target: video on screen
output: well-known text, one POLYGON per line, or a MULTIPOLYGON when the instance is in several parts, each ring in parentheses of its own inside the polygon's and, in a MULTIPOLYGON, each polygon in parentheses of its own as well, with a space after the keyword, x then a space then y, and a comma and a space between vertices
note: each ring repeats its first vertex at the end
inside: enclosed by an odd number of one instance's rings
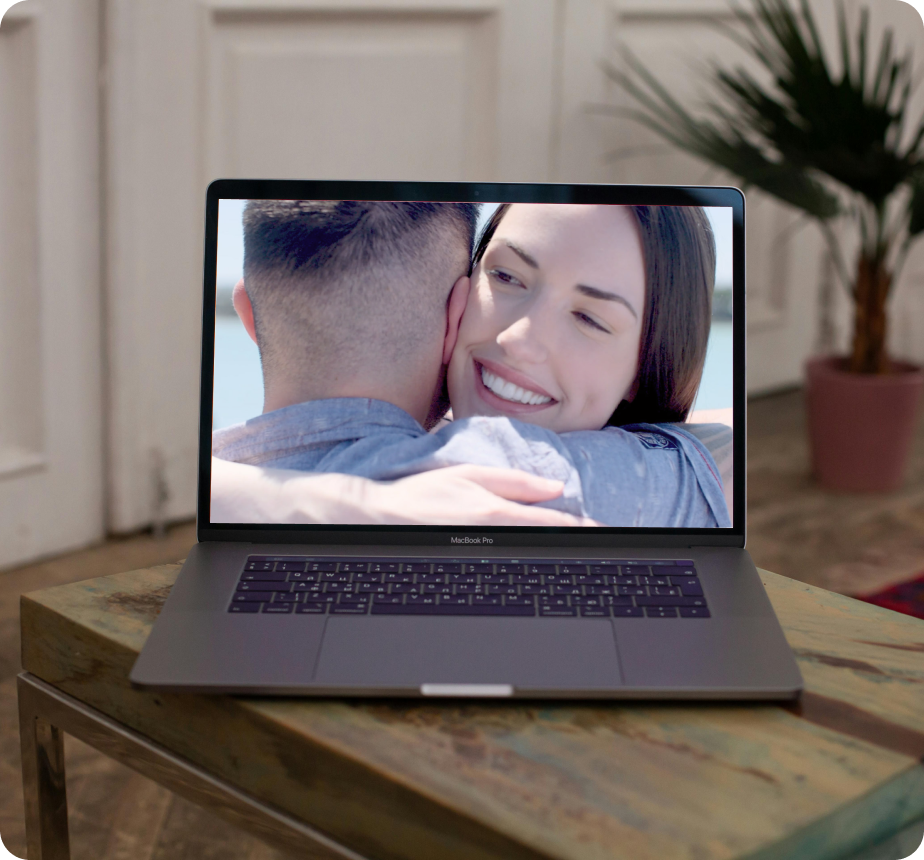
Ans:
POLYGON ((729 528, 732 500, 732 209, 723 207, 301 200, 223 200, 219 202, 210 523, 521 527, 729 528))

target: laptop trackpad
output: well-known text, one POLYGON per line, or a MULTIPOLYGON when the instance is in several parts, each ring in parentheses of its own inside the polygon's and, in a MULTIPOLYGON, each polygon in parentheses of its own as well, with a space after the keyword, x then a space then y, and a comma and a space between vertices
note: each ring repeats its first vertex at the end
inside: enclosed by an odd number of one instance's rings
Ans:
POLYGON ((566 619, 382 616, 355 618, 332 616, 328 619, 314 681, 318 685, 408 688, 418 689, 422 684, 508 684, 521 691, 608 689, 622 684, 612 625, 607 619, 566 619))

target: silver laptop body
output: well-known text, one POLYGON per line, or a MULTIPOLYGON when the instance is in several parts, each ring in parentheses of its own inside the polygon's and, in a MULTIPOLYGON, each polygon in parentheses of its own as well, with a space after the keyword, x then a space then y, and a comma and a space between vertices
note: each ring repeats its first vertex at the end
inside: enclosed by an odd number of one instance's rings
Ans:
MULTIPOLYGON (((169 691, 324 696, 407 696, 556 698, 791 699, 799 695, 803 681, 745 544, 745 485, 744 198, 735 188, 219 180, 207 191, 197 540, 130 676, 139 687, 169 691), (649 233, 667 207, 676 207, 680 224, 695 210, 708 216, 716 251, 716 290, 725 289, 727 317, 717 328, 718 291, 709 336, 709 362, 725 355, 727 384, 714 403, 733 408, 728 519, 708 525, 611 525, 579 527, 305 524, 212 521, 212 432, 221 425, 218 398, 224 335, 216 327, 216 304, 221 297, 223 230, 244 231, 244 284, 257 282, 257 229, 277 217, 267 201, 284 201, 279 217, 300 219, 331 207, 293 206, 285 201, 374 201, 377 207, 413 203, 393 217, 442 218, 440 203, 475 204, 478 231, 484 231, 488 211, 509 203, 495 237, 513 212, 555 218, 559 210, 522 208, 585 205, 605 219, 614 205, 648 220, 649 233), (724 347, 713 334, 722 328, 724 347)), ((704 447, 676 424, 651 422, 641 414, 628 431, 587 430, 619 436, 643 458, 661 454, 691 462, 704 447)), ((592 300, 589 323, 569 306, 561 325, 578 326, 574 336, 608 344, 615 302, 595 285, 580 294, 592 300)), ((700 461, 695 501, 705 512, 718 503, 700 461)), ((514 421, 491 415, 511 433, 543 412, 528 413, 513 401, 514 421)), ((608 511, 588 508, 587 488, 598 467, 583 464, 584 513, 602 522, 608 511)), ((479 365, 480 381, 502 395, 523 400, 522 389, 505 388, 479 365)), ((233 439, 228 450, 246 451, 247 423, 217 437, 233 439)), ((496 267, 502 291, 523 287, 502 265, 496 267)), ((513 253, 542 265, 543 243, 536 253, 510 241, 513 253)), ((525 429, 528 445, 540 445, 546 431, 525 429)), ((721 471, 720 460, 702 456, 709 472, 721 471)), ((452 432, 467 433, 465 420, 456 416, 452 432)), ((413 443, 430 445, 436 428, 413 443)), ((527 293, 504 292, 511 302, 523 300, 527 293)), ((354 471, 380 481, 384 472, 364 472, 354 471)), ((272 466, 291 466, 291 461, 262 461, 272 466)), ((312 277, 324 276, 319 262, 312 277)))

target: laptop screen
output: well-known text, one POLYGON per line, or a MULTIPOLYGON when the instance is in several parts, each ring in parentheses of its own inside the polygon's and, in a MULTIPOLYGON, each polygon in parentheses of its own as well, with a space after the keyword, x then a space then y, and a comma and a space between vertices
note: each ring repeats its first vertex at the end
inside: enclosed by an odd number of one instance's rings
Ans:
POLYGON ((204 441, 200 520, 214 526, 298 528, 302 533, 331 527, 452 532, 563 532, 591 528, 607 532, 730 531, 743 528, 743 506, 735 504, 735 360, 735 297, 743 292, 743 261, 736 261, 735 246, 743 247, 743 200, 733 189, 469 185, 220 181, 210 188, 207 233, 203 393, 204 441))

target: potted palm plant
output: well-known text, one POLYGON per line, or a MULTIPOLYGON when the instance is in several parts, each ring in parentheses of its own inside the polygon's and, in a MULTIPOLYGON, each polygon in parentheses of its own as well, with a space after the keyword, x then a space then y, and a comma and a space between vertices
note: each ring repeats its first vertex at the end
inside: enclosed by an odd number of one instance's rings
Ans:
POLYGON ((841 1, 837 5, 840 69, 832 69, 807 0, 795 7, 787 0, 752 0, 752 8, 732 7, 739 26, 726 28, 727 35, 746 49, 772 83, 764 86, 749 70, 714 65, 706 81, 711 92, 696 115, 677 100, 633 53, 624 50, 622 66, 607 66, 607 73, 632 97, 633 105, 624 112, 674 145, 737 176, 745 189, 754 186, 809 215, 819 226, 839 277, 854 302, 852 346, 848 356, 822 356, 808 360, 806 394, 814 472, 824 486, 846 490, 889 490, 900 485, 912 440, 924 379, 919 367, 890 359, 887 348, 887 301, 915 239, 924 231, 924 118, 913 123, 908 115, 912 89, 911 56, 896 56, 892 31, 884 31, 876 56, 871 56, 869 10, 861 10, 858 24, 851 29, 841 1), (852 260, 845 255, 844 247, 858 247, 852 260))

